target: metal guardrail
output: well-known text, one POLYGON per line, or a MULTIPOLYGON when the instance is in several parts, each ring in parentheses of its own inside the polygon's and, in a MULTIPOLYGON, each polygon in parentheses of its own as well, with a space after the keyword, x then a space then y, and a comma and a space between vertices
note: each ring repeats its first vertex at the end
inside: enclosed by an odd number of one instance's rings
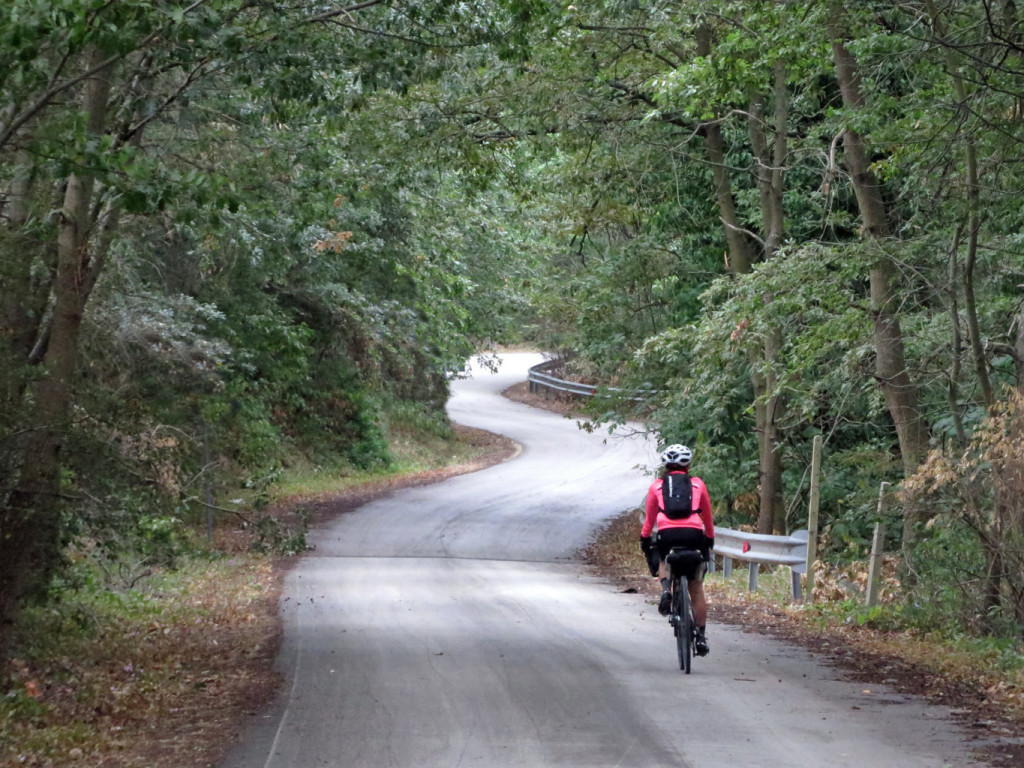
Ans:
MULTIPOLYGON (((789 536, 779 536, 749 533, 716 527, 714 554, 723 557, 723 575, 730 576, 732 569, 732 560, 737 559, 756 564, 768 564, 788 566, 791 571, 792 597, 798 600, 802 598, 801 575, 806 572, 806 563, 808 534, 806 530, 795 531, 789 536)), ((758 567, 749 567, 748 586, 750 591, 757 591, 758 567)), ((714 568, 714 558, 712 558, 712 571, 714 568)))
MULTIPOLYGON (((620 388, 610 387, 598 387, 593 385, 563 380, 548 374, 547 371, 560 366, 561 360, 553 359, 541 363, 530 368, 528 374, 529 392, 534 393, 542 388, 584 397, 590 397, 595 396, 602 392, 617 393, 627 391, 620 388)), ((635 393, 631 400, 642 401, 646 399, 645 395, 657 394, 657 390, 631 390, 635 393)))
POLYGON ((529 391, 533 393, 542 388, 588 397, 596 394, 597 390, 595 386, 581 383, 561 380, 544 372, 560 365, 560 360, 548 360, 530 368, 528 372, 529 391))

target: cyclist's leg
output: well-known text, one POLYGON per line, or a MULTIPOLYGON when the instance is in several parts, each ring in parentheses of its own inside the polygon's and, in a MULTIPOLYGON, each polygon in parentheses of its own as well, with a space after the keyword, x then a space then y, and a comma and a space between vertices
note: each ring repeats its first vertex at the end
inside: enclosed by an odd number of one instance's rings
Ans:
POLYGON ((689 593, 693 609, 695 622, 698 627, 706 627, 707 607, 706 597, 703 584, 703 577, 688 581, 689 593))
POLYGON ((710 651, 706 638, 706 626, 707 608, 706 597, 704 592, 703 581, 706 569, 703 563, 699 569, 697 578, 688 581, 688 590, 691 600, 696 628, 696 651, 699 656, 704 656, 710 651))
POLYGON ((660 615, 668 615, 670 611, 671 600, 669 576, 666 559, 669 549, 662 541, 663 537, 659 535, 655 545, 658 547, 659 557, 658 577, 662 588, 662 594, 658 607, 660 615))
POLYGON ((662 585, 663 590, 669 590, 669 570, 667 566, 666 559, 673 547, 685 542, 680 542, 679 529, 668 529, 664 531, 659 531, 655 543, 658 549, 659 559, 659 570, 658 575, 662 585))
POLYGON ((667 577, 667 569, 663 560, 660 569, 660 573, 665 573, 666 576, 661 579, 663 589, 658 608, 660 614, 664 616, 669 615, 671 608, 671 595, 669 578, 667 577))
MULTIPOLYGON (((663 535, 659 532, 659 546, 664 548, 660 550, 663 561, 672 546, 700 551, 707 559, 706 538, 701 530, 694 528, 684 527, 680 528, 668 529, 663 535)), ((693 574, 696 578, 688 579, 688 590, 694 614, 695 624, 703 628, 706 624, 707 607, 703 584, 703 579, 706 572, 706 562, 700 564, 693 574)))

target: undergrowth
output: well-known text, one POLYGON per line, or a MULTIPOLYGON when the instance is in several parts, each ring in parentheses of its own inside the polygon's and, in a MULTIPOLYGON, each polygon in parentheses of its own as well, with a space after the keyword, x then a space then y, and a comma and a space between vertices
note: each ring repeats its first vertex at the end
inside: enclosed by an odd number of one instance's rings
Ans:
POLYGON ((136 766, 141 743, 171 754, 195 749, 188 736, 218 725, 218 717, 195 723, 191 712, 201 712, 214 701, 222 712, 230 712, 255 691, 270 692, 274 674, 254 668, 249 660, 273 658, 276 618, 271 599, 275 586, 271 559, 248 554, 229 559, 185 561, 176 571, 158 571, 129 591, 111 590, 93 579, 48 605, 29 608, 23 612, 0 700, 0 765, 57 766, 85 760, 93 765, 100 755, 104 766, 136 766), (172 732, 160 729, 154 742, 154 723, 176 726, 172 732))

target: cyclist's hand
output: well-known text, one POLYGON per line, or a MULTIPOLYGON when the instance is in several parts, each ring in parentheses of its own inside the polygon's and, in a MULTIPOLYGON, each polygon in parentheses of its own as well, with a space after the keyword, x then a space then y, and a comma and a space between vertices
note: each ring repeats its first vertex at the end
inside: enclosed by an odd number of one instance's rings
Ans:
POLYGON ((714 536, 706 536, 706 538, 709 550, 714 548, 714 544, 715 538, 714 536))
POLYGON ((650 550, 652 546, 652 540, 650 536, 640 536, 640 548, 642 552, 646 555, 650 550))

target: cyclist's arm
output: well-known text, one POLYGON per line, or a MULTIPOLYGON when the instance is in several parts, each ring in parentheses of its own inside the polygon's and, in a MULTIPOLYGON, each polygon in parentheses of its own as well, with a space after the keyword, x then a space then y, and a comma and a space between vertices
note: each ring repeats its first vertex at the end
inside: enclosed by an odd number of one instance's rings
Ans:
POLYGON ((699 496, 699 514, 704 527, 705 535, 713 539, 715 534, 714 530, 713 514, 709 495, 705 486, 702 482, 703 491, 699 496))
POLYGON ((641 533, 641 537, 648 537, 652 535, 660 507, 657 490, 658 480, 650 486, 648 491, 645 508, 645 517, 641 533))

